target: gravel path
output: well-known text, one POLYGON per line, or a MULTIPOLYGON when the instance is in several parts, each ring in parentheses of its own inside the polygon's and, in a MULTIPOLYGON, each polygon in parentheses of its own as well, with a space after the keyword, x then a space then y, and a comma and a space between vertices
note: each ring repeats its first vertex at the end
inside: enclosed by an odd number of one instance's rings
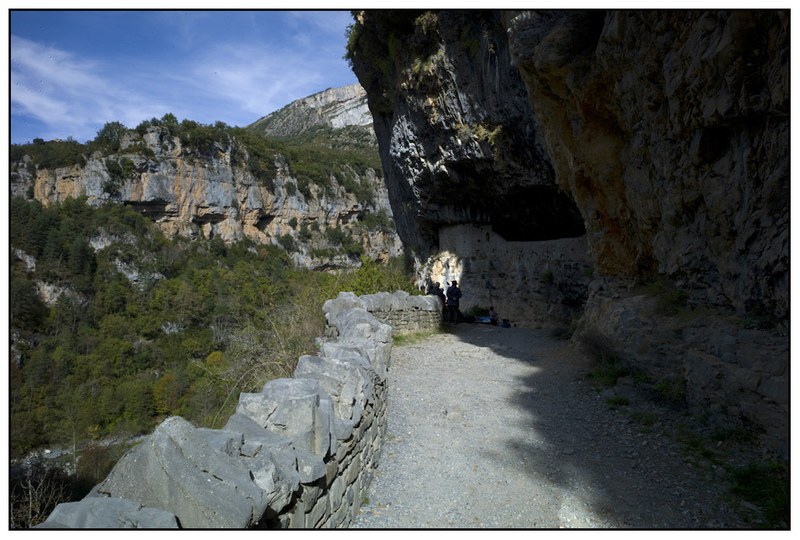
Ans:
POLYGON ((721 465, 713 465, 686 454, 674 435, 675 422, 682 421, 674 411, 662 409, 644 400, 614 410, 585 376, 590 367, 573 347, 550 336, 546 331, 461 324, 447 332, 394 347, 389 377, 389 429, 377 474, 354 528, 746 528, 727 500, 721 465), (647 414, 650 422, 633 421, 632 410, 647 414))

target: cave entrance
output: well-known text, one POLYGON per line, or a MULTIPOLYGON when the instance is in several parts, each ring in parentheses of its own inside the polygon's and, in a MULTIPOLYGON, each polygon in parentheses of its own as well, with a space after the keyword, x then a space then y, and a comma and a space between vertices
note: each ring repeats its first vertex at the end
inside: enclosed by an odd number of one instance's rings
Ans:
POLYGON ((580 237, 586 233, 584 221, 574 201, 564 192, 554 187, 546 186, 530 186, 516 189, 502 197, 502 205, 490 211, 490 220, 493 231, 507 241, 538 241, 580 237))

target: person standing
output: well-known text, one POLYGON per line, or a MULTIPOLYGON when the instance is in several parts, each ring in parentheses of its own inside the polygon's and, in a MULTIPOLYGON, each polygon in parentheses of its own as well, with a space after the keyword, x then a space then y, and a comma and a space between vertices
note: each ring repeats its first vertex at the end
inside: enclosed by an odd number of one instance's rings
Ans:
POLYGON ((448 321, 458 325, 459 305, 459 301, 462 296, 462 291, 457 285, 457 281, 453 280, 447 290, 447 301, 448 321))
POLYGON ((444 289, 443 290, 438 282, 436 282, 433 289, 433 293, 440 298, 442 305, 442 314, 443 318, 445 317, 447 306, 444 289))

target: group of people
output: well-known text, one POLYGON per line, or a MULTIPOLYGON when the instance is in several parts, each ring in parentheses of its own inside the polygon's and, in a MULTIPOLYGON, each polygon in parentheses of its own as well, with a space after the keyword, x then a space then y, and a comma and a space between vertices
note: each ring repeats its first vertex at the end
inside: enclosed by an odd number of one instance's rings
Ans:
MULTIPOLYGON (((427 294, 437 295, 441 300, 443 307, 443 321, 458 325, 460 313, 459 308, 460 300, 463 295, 456 280, 453 280, 447 290, 443 290, 437 281, 428 285, 427 294)), ((489 323, 493 325, 498 325, 498 317, 492 305, 489 310, 489 323)), ((501 326, 505 328, 511 327, 508 320, 504 319, 501 326)))
POLYGON ((462 291, 457 285, 457 281, 453 280, 445 293, 438 282, 433 283, 428 289, 427 293, 438 296, 442 300, 444 322, 451 322, 457 325, 459 317, 459 305, 462 295, 462 291))

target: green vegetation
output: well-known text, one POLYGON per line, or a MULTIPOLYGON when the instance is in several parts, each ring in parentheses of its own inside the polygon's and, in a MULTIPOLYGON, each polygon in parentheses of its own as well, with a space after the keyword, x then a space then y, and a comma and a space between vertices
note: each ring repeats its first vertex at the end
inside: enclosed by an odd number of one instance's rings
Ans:
POLYGON ((268 379, 292 375, 298 356, 315 350, 314 339, 324 331, 323 302, 344 290, 364 294, 383 290, 417 292, 397 260, 387 267, 365 258, 357 271, 337 275, 294 269, 283 249, 246 240, 227 245, 217 238, 210 240, 167 239, 154 224, 124 205, 107 204, 93 209, 83 198, 45 207, 16 197, 10 203, 9 235, 11 248, 9 292, 13 338, 10 374, 10 456, 18 457, 37 447, 59 445, 80 447, 109 435, 126 436, 148 432, 166 415, 179 414, 199 426, 220 428, 233 410, 241 391, 258 391, 268 379), (36 291, 40 281, 64 290, 51 306, 45 306, 36 291), (112 242, 96 252, 92 240, 104 235, 112 242), (35 268, 29 268, 15 250, 35 258, 35 268))
POLYGON ((429 332, 420 332, 412 334, 400 335, 393 335, 393 345, 400 346, 410 345, 424 341, 430 338, 431 336, 443 333, 443 329, 439 331, 429 332))
POLYGON ((464 139, 474 139, 478 141, 489 143, 492 147, 496 146, 503 134, 503 126, 501 125, 494 126, 493 129, 482 124, 465 124, 461 123, 456 126, 459 136, 464 139))
POLYGON ((277 163, 282 160, 284 146, 278 142, 263 136, 252 130, 241 128, 229 128, 230 134, 239 144, 235 145, 231 152, 231 162, 233 166, 246 166, 248 171, 266 186, 272 189, 277 173, 277 163))
POLYGON ((619 396, 615 397, 606 399, 606 403, 609 405, 611 409, 617 409, 621 406, 626 406, 630 404, 630 400, 627 398, 619 396))
POLYGON ((469 309, 469 315, 476 317, 489 317, 489 308, 475 305, 469 309))
POLYGON ((364 252, 363 246, 356 241, 349 233, 337 227, 327 228, 325 235, 328 241, 332 246, 340 248, 342 252, 349 256, 361 256, 364 252))
POLYGON ((386 209, 382 208, 376 212, 368 212, 359 217, 359 224, 369 231, 378 231, 386 233, 395 233, 396 227, 394 222, 389 215, 386 209))
POLYGON ((36 168, 51 169, 59 167, 84 166, 86 162, 85 149, 83 145, 72 139, 65 141, 50 141, 46 142, 41 139, 34 139, 33 143, 22 145, 10 145, 10 163, 15 164, 21 163, 25 154, 31 157, 31 170, 35 172, 36 168))
POLYGON ((734 481, 733 493, 740 496, 753 505, 757 505, 749 514, 749 519, 755 528, 774 529, 778 528, 783 529, 788 528, 790 521, 790 481, 788 463, 774 461, 766 464, 750 464, 745 467, 728 469, 734 481))
POLYGON ((284 145, 284 150, 292 176, 298 180, 298 188, 306 198, 312 196, 308 185, 313 184, 330 194, 332 187, 332 177, 348 192, 354 194, 359 202, 368 205, 375 205, 375 194, 372 187, 361 183, 371 168, 379 178, 383 174, 376 143, 367 129, 357 126, 350 126, 340 129, 334 129, 328 126, 316 126, 295 137, 277 139, 284 145))
POLYGON ((160 119, 155 118, 141 122, 135 129, 131 130, 119 122, 106 123, 93 140, 83 144, 73 140, 45 142, 36 138, 33 143, 10 146, 12 180, 20 181, 20 170, 26 155, 31 157, 24 170, 33 177, 37 170, 73 166, 83 167, 95 153, 107 158, 104 163, 111 179, 104 184, 103 190, 116 197, 123 180, 134 175, 137 170, 129 154, 139 155, 147 159, 155 159, 155 152, 145 144, 144 137, 151 128, 159 128, 158 135, 162 144, 170 146, 173 138, 178 138, 183 153, 190 159, 210 158, 218 153, 230 150, 232 167, 244 168, 269 189, 273 189, 279 165, 284 164, 298 183, 286 184, 293 194, 298 189, 307 199, 314 196, 312 185, 332 194, 334 180, 365 205, 375 205, 374 189, 364 181, 368 170, 373 170, 379 178, 383 174, 374 136, 365 128, 357 126, 335 129, 325 126, 315 127, 296 137, 276 139, 269 138, 252 129, 229 126, 222 122, 208 125, 189 120, 179 121, 169 112, 160 119), (121 146, 124 136, 132 137, 124 151, 121 146))
POLYGON ((665 279, 658 279, 647 284, 647 290, 650 295, 656 297, 658 301, 657 306, 657 312, 662 315, 673 316, 687 308, 688 294, 679 290, 673 286, 665 279))

